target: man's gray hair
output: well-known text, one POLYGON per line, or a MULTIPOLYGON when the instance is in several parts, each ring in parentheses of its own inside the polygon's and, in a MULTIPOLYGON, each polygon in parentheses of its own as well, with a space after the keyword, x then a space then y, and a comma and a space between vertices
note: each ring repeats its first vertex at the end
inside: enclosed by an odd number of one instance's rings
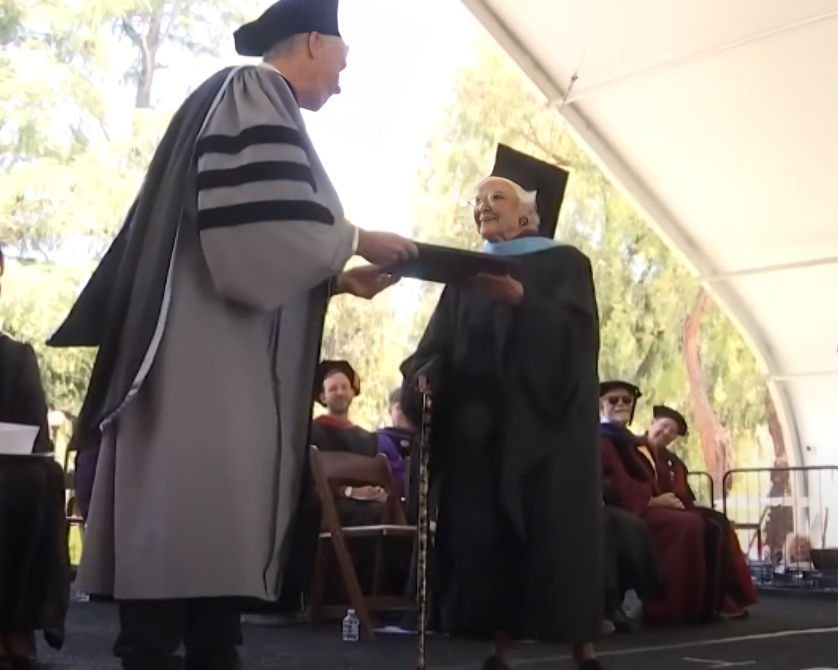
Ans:
POLYGON ((516 183, 508 179, 501 177, 497 177, 490 175, 483 179, 475 185, 474 190, 477 191, 483 183, 490 179, 495 179, 505 182, 511 186, 519 200, 521 208, 521 215, 526 217, 528 222, 527 227, 538 229, 540 225, 540 217, 538 211, 536 199, 537 191, 527 191, 516 183))
POLYGON ((267 52, 263 56, 263 62, 269 62, 278 58, 283 57, 294 51, 303 40, 307 38, 310 33, 298 33, 285 38, 278 42, 267 52))

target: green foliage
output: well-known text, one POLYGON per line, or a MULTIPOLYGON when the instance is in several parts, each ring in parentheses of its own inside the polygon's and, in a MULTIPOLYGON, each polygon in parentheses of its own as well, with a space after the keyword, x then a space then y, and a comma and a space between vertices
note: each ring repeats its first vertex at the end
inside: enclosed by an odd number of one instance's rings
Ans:
POLYGON ((369 302, 350 296, 338 296, 332 299, 328 311, 322 346, 322 359, 347 359, 360 375, 362 392, 352 404, 351 419, 358 424, 373 430, 386 422, 387 398, 391 390, 401 383, 398 367, 408 353, 405 335, 412 325, 411 314, 399 309, 398 302, 403 296, 399 289, 389 289, 369 302))
MULTIPOLYGON (((0 240, 9 256, 23 259, 9 262, 0 309, 7 332, 36 346, 52 407, 77 412, 93 360, 89 351, 45 349, 43 341, 66 313, 88 273, 118 229, 172 110, 155 110, 155 74, 173 63, 218 53, 220 41, 243 17, 257 14, 255 2, 233 4, 223 0, 0 0, 0 240), (133 95, 135 108, 129 124, 114 117, 115 108, 104 92, 118 90, 133 95)), ((648 423, 651 401, 664 401, 688 412, 688 383, 680 345, 681 327, 700 287, 567 133, 559 115, 484 41, 475 43, 475 60, 461 68, 450 104, 429 142, 426 162, 412 191, 416 238, 473 249, 481 245, 466 201, 474 182, 489 171, 496 144, 500 141, 569 167, 573 172, 557 236, 583 249, 592 259, 599 295, 603 340, 601 367, 603 376, 635 379, 645 388, 648 400, 638 412, 638 427, 648 423)), ((353 409, 356 422, 373 428, 382 422, 388 391, 399 382, 398 365, 416 342, 439 294, 439 287, 410 285, 386 292, 370 303, 341 295, 331 303, 322 355, 349 359, 361 373, 363 390, 353 409)), ((723 313, 713 306, 703 321, 701 351, 710 399, 739 451, 749 449, 756 428, 764 419, 764 387, 753 356, 723 313)), ((692 437, 684 448, 688 465, 701 467, 701 456, 692 437)))
POLYGON ((76 413, 83 398, 93 359, 91 350, 78 349, 52 349, 45 346, 45 339, 65 315, 93 268, 91 264, 64 267, 43 263, 24 263, 7 262, 6 274, 3 278, 2 304, 3 330, 16 339, 31 343, 38 356, 46 392, 52 408, 76 413))
MULTIPOLYGON (((476 40, 474 62, 461 68, 455 83, 453 101, 429 142, 426 166, 419 172, 414 202, 417 217, 414 232, 417 239, 473 249, 481 244, 467 200, 475 181, 489 173, 499 141, 572 170, 556 238, 581 248, 591 259, 596 281, 601 323, 601 377, 634 380, 646 391, 636 417, 635 428, 641 430, 651 421, 651 404, 668 403, 692 418, 688 400, 688 381, 681 348, 681 329, 700 288, 696 281, 567 132, 559 114, 483 39, 476 40)), ((709 387, 707 392, 723 425, 729 430, 738 449, 750 449, 757 426, 764 420, 764 386, 753 356, 727 317, 713 306, 702 327, 702 356, 709 387)), ((425 324, 439 292, 425 288, 415 320, 417 335, 425 324)), ((689 466, 700 469, 705 466, 695 435, 680 447, 689 466)))
POLYGON ((0 312, 5 329, 13 336, 32 343, 38 353, 51 406, 77 413, 87 383, 92 359, 91 351, 47 349, 43 343, 51 331, 59 325, 89 273, 120 227, 173 110, 155 111, 149 103, 156 72, 166 66, 160 59, 217 55, 222 36, 229 36, 243 14, 253 11, 249 2, 232 4, 224 0, 81 0, 69 3, 59 0, 0 0, 0 241, 8 258, 22 258, 20 265, 9 260, 0 312), (114 94, 124 90, 125 80, 135 89, 137 108, 129 120, 115 117, 114 94), (152 48, 155 59, 140 83, 137 73, 152 48))

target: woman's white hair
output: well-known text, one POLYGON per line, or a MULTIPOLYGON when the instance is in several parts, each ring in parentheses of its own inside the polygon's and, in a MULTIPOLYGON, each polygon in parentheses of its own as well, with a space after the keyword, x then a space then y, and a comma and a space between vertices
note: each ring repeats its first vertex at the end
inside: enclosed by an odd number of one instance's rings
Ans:
POLYGON ((521 211, 521 215, 527 218, 527 227, 539 228, 540 222, 540 217, 538 211, 536 199, 537 191, 527 191, 516 183, 508 179, 489 175, 477 183, 474 188, 475 194, 485 182, 489 180, 497 180, 505 182, 512 188, 520 202, 521 211))

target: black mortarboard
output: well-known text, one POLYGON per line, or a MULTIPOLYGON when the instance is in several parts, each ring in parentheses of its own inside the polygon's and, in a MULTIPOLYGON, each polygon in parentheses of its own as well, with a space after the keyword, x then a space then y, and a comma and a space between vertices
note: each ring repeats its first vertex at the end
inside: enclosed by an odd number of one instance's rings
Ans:
POLYGON ((491 176, 505 178, 529 192, 536 191, 536 203, 540 220, 539 235, 553 239, 557 226, 560 208, 565 194, 569 173, 557 166, 547 163, 502 144, 498 144, 495 163, 491 176))
POLYGON ((659 419, 666 418, 672 420, 678 426, 678 434, 681 436, 688 436, 688 425, 684 415, 674 409, 667 406, 659 405, 653 406, 653 415, 654 419, 659 419))
POLYGON ((316 32, 326 35, 341 36, 338 27, 338 0, 279 0, 272 5, 257 19, 242 26, 233 33, 236 52, 242 56, 261 57, 282 40, 296 34, 316 32))
POLYGON ((639 387, 629 382, 621 380, 609 380, 600 382, 600 398, 612 390, 621 389, 625 390, 634 397, 635 400, 639 399, 643 395, 639 387))
POLYGON ((324 404, 321 399, 324 384, 327 378, 335 373, 343 373, 349 380, 355 394, 359 395, 361 391, 360 384, 360 377, 348 361, 342 360, 324 360, 319 363, 316 373, 314 387, 314 400, 322 405, 324 404))

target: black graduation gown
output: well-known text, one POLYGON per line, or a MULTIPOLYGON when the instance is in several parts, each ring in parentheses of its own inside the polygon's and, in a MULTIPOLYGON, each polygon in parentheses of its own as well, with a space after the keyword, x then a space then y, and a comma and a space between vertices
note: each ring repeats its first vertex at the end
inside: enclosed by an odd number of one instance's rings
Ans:
MULTIPOLYGON (((62 468, 51 456, 0 456, 0 630, 42 630, 49 645, 59 649, 63 642, 65 616, 68 608, 70 578, 66 523, 64 512, 64 477, 62 468)), ((52 447, 47 420, 47 405, 36 356, 31 346, 0 334, 0 421, 41 426, 34 449, 37 455, 52 452, 52 447)))
POLYGON ((641 599, 653 598, 658 594, 663 584, 661 570, 654 542, 654 538, 646 522, 636 515, 619 508, 614 503, 613 485, 609 477, 603 479, 603 493, 605 526, 606 594, 606 616, 612 615, 621 604, 627 591, 634 590, 641 599))
MULTIPOLYGON (((308 594, 316 552, 321 520, 321 505, 311 473, 307 468, 293 528, 291 546, 280 596, 280 611, 298 611, 301 602, 308 594)), ((344 425, 327 417, 320 417, 311 423, 310 442, 324 452, 343 452, 372 457, 378 454, 378 443, 375 434, 350 424, 344 425)), ((379 502, 336 497, 336 508, 343 527, 374 525, 381 522, 384 506, 379 502)), ((356 543, 349 547, 362 586, 367 586, 370 580, 374 557, 369 544, 356 543)), ((325 597, 327 602, 344 602, 345 598, 334 563, 328 577, 325 597)))
MULTIPOLYGON (((378 453, 378 444, 376 435, 358 426, 339 426, 328 423, 324 420, 316 420, 312 423, 310 439, 312 443, 324 452, 334 451, 350 453, 374 458, 378 453)), ((372 525, 380 522, 384 506, 377 502, 345 498, 336 500, 336 504, 343 526, 351 526, 372 525)))
POLYGON ((605 602, 606 616, 612 616, 621 604, 627 591, 634 590, 641 600, 654 597, 659 593, 662 583, 659 564, 655 550, 654 539, 646 523, 637 516, 616 507, 606 505, 604 509, 606 558, 606 597, 605 602))
POLYGON ((433 488, 439 487, 435 552, 439 576, 433 592, 445 632, 486 637, 501 629, 516 638, 583 643, 597 638, 603 617, 603 524, 599 452, 598 367, 599 335, 597 308, 589 259, 571 246, 558 246, 519 257, 511 274, 524 286, 524 301, 516 307, 492 303, 474 288, 447 286, 414 354, 403 365, 402 409, 419 426, 418 376, 427 376, 434 392, 430 463, 433 488))

